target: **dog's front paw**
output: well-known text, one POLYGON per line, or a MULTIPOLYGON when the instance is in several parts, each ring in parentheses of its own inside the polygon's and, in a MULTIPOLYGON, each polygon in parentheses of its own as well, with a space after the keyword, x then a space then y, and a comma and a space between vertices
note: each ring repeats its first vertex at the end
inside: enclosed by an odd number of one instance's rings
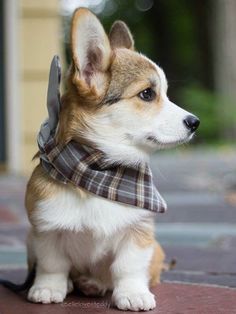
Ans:
POLYGON ((42 303, 46 304, 53 303, 62 303, 65 298, 66 294, 66 292, 64 291, 50 288, 37 286, 33 285, 29 291, 28 296, 28 300, 35 303, 42 303))
POLYGON ((125 293, 121 292, 120 294, 117 290, 117 292, 113 293, 112 300, 113 298, 113 302, 116 306, 118 308, 121 310, 140 311, 147 311, 155 308, 156 306, 155 298, 153 294, 152 293, 148 291, 143 293, 125 293))

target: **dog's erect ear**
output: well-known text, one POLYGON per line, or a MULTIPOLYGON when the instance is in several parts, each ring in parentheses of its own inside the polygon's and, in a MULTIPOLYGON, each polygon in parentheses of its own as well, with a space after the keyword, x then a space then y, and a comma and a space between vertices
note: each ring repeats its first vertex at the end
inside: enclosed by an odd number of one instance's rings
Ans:
POLYGON ((116 48, 125 48, 129 49, 134 50, 134 41, 131 33, 127 25, 122 21, 117 21, 112 25, 109 36, 111 46, 113 49, 116 48))
POLYGON ((108 69, 110 63, 111 55, 111 49, 110 45, 109 40, 105 32, 103 27, 100 22, 97 18, 92 12, 85 8, 80 8, 75 11, 72 20, 71 36, 72 50, 72 57, 76 67, 79 71, 80 79, 82 79, 89 85, 93 84, 92 80, 95 75, 104 72, 108 69))

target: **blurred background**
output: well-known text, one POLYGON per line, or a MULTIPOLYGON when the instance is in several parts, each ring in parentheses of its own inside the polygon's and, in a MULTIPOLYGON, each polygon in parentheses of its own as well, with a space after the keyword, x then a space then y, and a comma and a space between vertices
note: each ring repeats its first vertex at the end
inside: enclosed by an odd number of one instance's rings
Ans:
POLYGON ((28 0, 0 0, 0 169, 2 174, 0 178, 0 266, 7 268, 25 267, 25 255, 24 240, 27 222, 23 212, 23 201, 26 179, 34 165, 31 160, 37 149, 36 138, 40 125, 46 117, 46 96, 49 67, 52 57, 56 54, 60 55, 64 74, 70 62, 69 37, 71 13, 79 6, 88 7, 99 16, 108 32, 115 19, 125 20, 134 36, 136 49, 149 57, 164 69, 169 83, 168 95, 172 101, 197 115, 202 122, 192 143, 169 151, 159 152, 152 158, 152 167, 159 190, 164 195, 170 210, 164 215, 158 215, 157 235, 167 251, 167 259, 177 258, 176 269, 163 275, 166 280, 176 280, 213 283, 235 286, 236 282, 236 153, 235 139, 236 135, 236 1, 232 0, 154 0, 28 0))
POLYGON ((46 116, 45 99, 50 60, 54 54, 59 54, 65 71, 70 61, 69 40, 70 19, 73 10, 79 6, 86 6, 92 9, 101 19, 108 32, 113 21, 117 19, 122 19, 128 24, 135 38, 136 49, 147 55, 165 70, 169 83, 169 97, 175 102, 186 109, 195 113, 201 118, 201 127, 198 132, 194 145, 220 148, 233 146, 236 133, 236 110, 235 101, 236 63, 235 59, 236 43, 235 31, 236 27, 236 5, 234 0, 207 0, 203 1, 173 0, 125 0, 59 0, 43 1, 25 0, 12 0, 8 1, 0 0, 1 25, 0 34, 0 129, 0 158, 1 168, 6 168, 13 171, 26 172, 30 170, 30 160, 36 150, 35 139, 40 124, 46 116))

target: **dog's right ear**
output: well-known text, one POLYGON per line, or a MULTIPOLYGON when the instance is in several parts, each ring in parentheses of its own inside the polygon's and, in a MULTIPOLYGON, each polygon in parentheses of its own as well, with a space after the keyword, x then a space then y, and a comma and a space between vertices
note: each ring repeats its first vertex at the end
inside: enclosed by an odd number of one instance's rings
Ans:
POLYGON ((113 49, 116 48, 125 48, 129 49, 134 50, 134 41, 131 33, 127 25, 122 21, 115 21, 112 26, 110 32, 109 37, 111 46, 113 49))
POLYGON ((71 36, 72 52, 72 56, 74 64, 76 69, 79 73, 79 77, 76 79, 83 80, 86 84, 88 88, 95 87, 97 88, 99 76, 107 70, 110 64, 111 58, 111 49, 110 45, 109 40, 104 30, 102 25, 96 16, 92 12, 85 8, 80 8, 75 11, 72 19, 71 36))

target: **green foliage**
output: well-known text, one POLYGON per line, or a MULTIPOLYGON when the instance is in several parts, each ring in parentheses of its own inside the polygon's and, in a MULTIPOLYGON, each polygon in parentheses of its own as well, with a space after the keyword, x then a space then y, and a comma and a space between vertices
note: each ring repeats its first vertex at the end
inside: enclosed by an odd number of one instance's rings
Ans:
POLYGON ((197 138, 199 142, 208 141, 213 141, 213 142, 218 140, 220 136, 221 127, 220 104, 220 99, 214 93, 199 86, 189 86, 180 90, 178 96, 180 103, 184 104, 183 107, 187 110, 195 114, 200 118, 201 122, 197 138))
POLYGON ((223 96, 220 96, 216 93, 206 89, 200 86, 195 84, 196 85, 191 85, 181 89, 178 92, 178 102, 185 105, 182 105, 185 109, 195 114, 200 118, 201 122, 200 127, 198 131, 197 140, 200 143, 206 142, 211 143, 221 142, 227 139, 232 141, 236 130, 236 109, 235 104, 232 98, 227 95, 223 96))

